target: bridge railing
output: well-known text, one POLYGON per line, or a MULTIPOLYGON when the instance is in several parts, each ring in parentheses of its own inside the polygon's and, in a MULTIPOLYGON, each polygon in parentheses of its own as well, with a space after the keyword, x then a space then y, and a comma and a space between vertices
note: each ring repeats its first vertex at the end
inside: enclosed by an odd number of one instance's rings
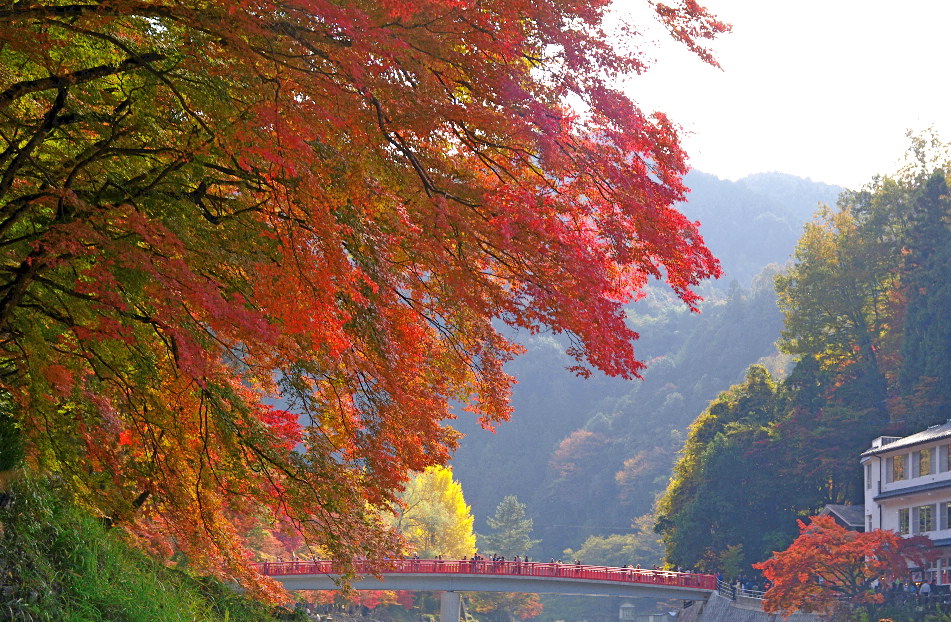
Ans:
MULTIPOLYGON (((554 577, 576 579, 697 588, 713 591, 717 589, 717 578, 713 575, 632 568, 624 568, 563 563, 525 562, 481 560, 453 560, 398 559, 394 560, 357 560, 354 569, 358 575, 384 575, 392 573, 482 575, 532 577, 554 577)), ((342 567, 328 560, 297 561, 267 562, 256 565, 261 573, 270 576, 306 575, 310 574, 341 575, 342 567)))
POLYGON ((747 589, 741 586, 723 581, 717 581, 717 589, 720 595, 735 600, 739 596, 760 600, 765 600, 765 591, 759 590, 747 589))

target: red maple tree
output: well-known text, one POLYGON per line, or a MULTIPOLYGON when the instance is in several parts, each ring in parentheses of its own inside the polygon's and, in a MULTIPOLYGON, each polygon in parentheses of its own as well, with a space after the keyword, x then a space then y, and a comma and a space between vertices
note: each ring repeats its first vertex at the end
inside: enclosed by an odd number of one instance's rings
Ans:
MULTIPOLYGON (((544 327, 569 336, 579 374, 593 367, 628 378, 640 373, 623 307, 653 278, 663 278, 686 304, 696 305, 695 284, 720 272, 696 227, 673 207, 684 198, 685 161, 672 123, 661 114, 646 115, 608 81, 646 68, 638 54, 620 54, 608 43, 602 22, 609 0, 255 0, 67 2, 32 0, 0 6, 0 386, 34 470, 57 473, 79 499, 157 550, 172 542, 194 565, 240 580, 266 597, 275 588, 254 573, 236 527, 239 515, 286 521, 312 546, 344 559, 397 546, 376 518, 413 470, 445 462, 456 443, 451 402, 463 402, 487 427, 508 417, 511 379, 502 367, 520 349, 499 333, 497 320, 535 332, 544 327), (570 98, 582 103, 583 115, 565 104, 570 98)), ((671 34, 710 61, 700 42, 727 29, 692 0, 675 7, 651 3, 671 34)))
POLYGON ((872 589, 875 582, 909 578, 911 567, 925 567, 940 555, 927 536, 903 537, 893 531, 877 529, 864 533, 849 530, 835 522, 831 516, 813 516, 808 524, 799 520, 800 535, 786 550, 774 553, 772 558, 755 565, 772 584, 765 594, 763 609, 769 613, 781 612, 786 618, 797 610, 827 614, 856 605, 881 602, 884 595, 872 589))

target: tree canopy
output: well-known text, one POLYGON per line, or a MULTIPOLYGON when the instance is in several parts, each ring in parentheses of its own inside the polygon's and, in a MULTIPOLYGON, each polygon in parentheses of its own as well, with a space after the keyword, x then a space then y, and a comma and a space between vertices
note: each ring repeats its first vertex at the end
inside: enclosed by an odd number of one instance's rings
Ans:
POLYGON ((526 555, 540 540, 531 538, 534 520, 526 516, 526 506, 513 495, 507 495, 497 506, 495 514, 487 519, 488 526, 492 529, 493 533, 478 536, 479 549, 486 553, 502 555, 510 558, 516 555, 526 555))
MULTIPOLYGON (((647 68, 641 55, 609 46, 602 21, 609 1, 299 0, 168 2, 145 0, 75 3, 35 0, 0 5, 0 383, 31 467, 58 476, 86 503, 160 553, 183 552, 194 565, 266 590, 247 562, 238 516, 282 516, 312 543, 341 558, 397 546, 379 525, 378 510, 393 503, 409 472, 445 462, 458 434, 445 423, 457 401, 489 425, 508 418, 510 378, 501 366, 520 350, 498 332, 496 320, 535 332, 545 327, 569 335, 576 369, 632 377, 641 370, 622 308, 651 278, 662 278, 688 306, 699 301, 693 285, 720 272, 693 223, 673 208, 684 195, 685 160, 672 123, 662 114, 646 115, 608 81, 647 68), (582 103, 583 114, 568 108, 568 99, 582 103)), ((702 41, 727 29, 694 1, 675 7, 651 3, 673 37, 711 63, 702 41)))
POLYGON ((644 568, 651 568, 661 563, 664 550, 658 536, 654 531, 655 517, 650 514, 633 519, 631 533, 602 536, 593 535, 588 537, 577 550, 569 549, 564 550, 565 559, 577 559, 587 564, 622 567, 639 565, 644 568))
POLYGON ((875 530, 866 533, 851 531, 840 525, 830 516, 813 516, 808 524, 799 520, 800 536, 785 550, 774 553, 773 557, 755 566, 773 584, 766 593, 763 608, 767 613, 782 612, 785 617, 798 610, 831 615, 842 607, 882 601, 882 593, 871 590, 874 582, 908 578, 910 565, 924 568, 941 554, 926 536, 903 537, 893 531, 875 530))
POLYGON ((665 543, 667 561, 673 565, 713 572, 721 568, 721 556, 742 551, 746 566, 761 559, 763 554, 787 544, 791 537, 789 523, 777 518, 801 501, 799 494, 804 482, 797 482, 779 468, 787 463, 786 456, 770 446, 770 427, 774 424, 780 398, 777 385, 764 367, 756 365, 747 369, 746 380, 719 395, 691 426, 682 454, 665 493, 659 500, 656 528, 665 543))
POLYGON ((451 559, 459 559, 473 555, 476 551, 476 537, 473 531, 473 518, 470 508, 465 501, 461 485, 454 480, 451 467, 433 466, 420 473, 414 475, 400 495, 402 507, 393 517, 393 523, 397 530, 404 535, 410 553, 431 559, 439 556, 451 559))

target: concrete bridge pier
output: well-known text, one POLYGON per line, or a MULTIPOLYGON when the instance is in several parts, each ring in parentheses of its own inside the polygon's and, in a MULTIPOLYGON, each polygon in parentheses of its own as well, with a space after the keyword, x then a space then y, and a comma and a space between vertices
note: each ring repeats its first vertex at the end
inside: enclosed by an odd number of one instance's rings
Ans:
POLYGON ((461 598, 459 592, 449 591, 444 591, 441 596, 440 601, 440 622, 459 622, 460 618, 461 604, 461 598))

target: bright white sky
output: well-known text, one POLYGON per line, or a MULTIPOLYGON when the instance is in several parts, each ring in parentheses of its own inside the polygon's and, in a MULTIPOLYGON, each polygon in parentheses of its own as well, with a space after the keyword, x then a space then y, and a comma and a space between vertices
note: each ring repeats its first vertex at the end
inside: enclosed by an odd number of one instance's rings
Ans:
MULTIPOLYGON (((721 19, 733 25, 733 31, 711 45, 724 71, 709 67, 674 43, 663 42, 664 30, 654 30, 649 36, 660 43, 648 52, 658 60, 645 75, 632 78, 626 91, 647 111, 662 110, 684 128, 683 142, 693 167, 726 179, 736 179, 751 173, 778 171, 857 189, 876 175, 895 173, 908 144, 904 132, 933 126, 945 142, 951 138, 951 0, 699 0, 721 19)), ((644 0, 616 0, 615 10, 634 24, 644 24, 644 0)))

